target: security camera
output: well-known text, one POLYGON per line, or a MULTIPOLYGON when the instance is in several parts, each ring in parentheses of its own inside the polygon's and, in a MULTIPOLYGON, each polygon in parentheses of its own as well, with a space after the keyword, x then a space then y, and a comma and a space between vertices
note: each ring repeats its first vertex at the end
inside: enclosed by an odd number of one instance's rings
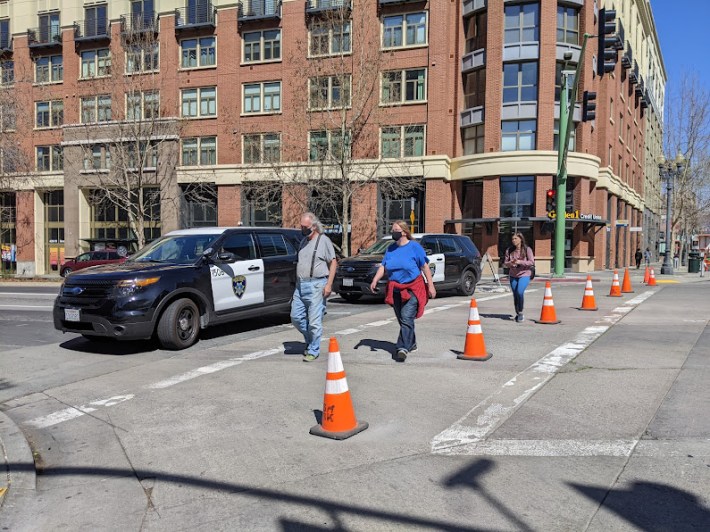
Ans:
POLYGON ((571 51, 564 52, 563 57, 564 61, 568 61, 572 60, 573 54, 571 51))

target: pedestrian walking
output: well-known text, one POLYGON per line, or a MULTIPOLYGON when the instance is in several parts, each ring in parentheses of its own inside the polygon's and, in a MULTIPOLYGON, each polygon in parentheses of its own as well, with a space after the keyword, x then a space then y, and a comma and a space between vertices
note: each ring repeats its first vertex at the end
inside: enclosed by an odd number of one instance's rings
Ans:
POLYGON ((678 250, 675 251, 673 258, 673 265, 674 269, 678 269, 680 264, 680 259, 678 250))
POLYGON ((704 251, 700 253, 700 264, 699 271, 700 277, 704 277, 704 275, 706 267, 706 262, 705 260, 706 254, 704 251))
POLYGON ((636 269, 639 269, 642 261, 643 255, 639 247, 637 249, 634 256, 636 264, 636 269))
POLYGON ((414 241, 406 221, 399 220, 393 223, 391 233, 393 243, 387 248, 382 261, 370 285, 371 292, 377 292, 377 282, 387 273, 388 279, 385 302, 393 307, 400 327, 396 348, 395 361, 404 362, 408 354, 417 350, 414 320, 422 316, 428 299, 436 297, 436 292, 425 251, 419 243, 414 241), (426 284, 421 274, 426 278, 426 284))
POLYGON ((650 249, 648 246, 644 252, 644 256, 645 264, 646 267, 650 267, 651 260, 651 256, 650 249))
POLYGON ((300 220, 301 232, 304 237, 299 249, 297 267, 297 283, 292 302, 291 311, 291 321, 298 331, 303 335, 306 346, 303 357, 303 361, 310 362, 319 358, 322 333, 322 322, 327 300, 332 291, 332 286, 337 267, 337 260, 333 245, 329 238, 323 234, 323 227, 315 214, 308 212, 302 215, 300 220))
POLYGON ((518 232, 512 236, 512 244, 506 251, 503 266, 509 269, 509 277, 514 300, 515 312, 516 312, 515 321, 520 322, 524 321, 524 293, 531 279, 532 270, 534 267, 534 256, 532 251, 526 244, 523 234, 518 232))

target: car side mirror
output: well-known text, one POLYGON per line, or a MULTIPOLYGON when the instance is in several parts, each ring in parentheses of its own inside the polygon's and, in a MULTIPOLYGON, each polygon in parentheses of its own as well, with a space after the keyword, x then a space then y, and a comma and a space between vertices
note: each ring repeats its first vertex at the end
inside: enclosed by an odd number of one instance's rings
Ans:
POLYGON ((432 248, 426 247, 428 248, 424 248, 427 255, 430 255, 434 253, 434 252, 433 248, 432 248))
POLYGON ((236 255, 230 252, 226 252, 225 251, 218 253, 217 257, 220 262, 228 263, 237 261, 236 260, 236 255))

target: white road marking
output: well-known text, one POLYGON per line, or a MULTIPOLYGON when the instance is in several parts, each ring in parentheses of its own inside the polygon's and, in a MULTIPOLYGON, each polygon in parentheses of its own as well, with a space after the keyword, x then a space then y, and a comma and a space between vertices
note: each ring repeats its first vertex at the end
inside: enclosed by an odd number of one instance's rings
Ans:
POLYGON ((127 401, 135 397, 133 394, 116 396, 105 399, 93 401, 84 406, 70 407, 64 409, 45 416, 38 417, 28 421, 25 424, 38 428, 46 428, 73 419, 80 417, 88 413, 95 412, 99 406, 107 407, 127 401))
POLYGON ((524 456, 537 457, 562 457, 597 456, 626 457, 630 455, 637 443, 635 440, 503 440, 486 440, 463 447, 453 447, 442 450, 439 454, 450 455, 524 456))
POLYGON ((361 331, 361 329, 357 328, 349 328, 351 329, 346 329, 338 331, 335 332, 334 335, 338 335, 342 336, 357 333, 361 331))
POLYGON ((521 372, 495 392, 483 400, 451 426, 433 438, 431 444, 432 453, 447 454, 466 454, 470 452, 479 452, 477 446, 502 424, 530 397, 545 384, 565 365, 576 357, 620 319, 632 308, 655 293, 649 290, 613 310, 613 314, 600 320, 610 325, 593 325, 581 331, 573 340, 558 347, 521 372))

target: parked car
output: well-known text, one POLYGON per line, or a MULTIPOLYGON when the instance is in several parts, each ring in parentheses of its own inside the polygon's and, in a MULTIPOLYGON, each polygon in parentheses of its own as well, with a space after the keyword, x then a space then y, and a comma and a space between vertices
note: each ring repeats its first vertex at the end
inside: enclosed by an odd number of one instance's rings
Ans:
MULTIPOLYGON (((423 246, 428 256, 434 282, 437 290, 456 289, 459 294, 469 296, 473 294, 481 276, 481 254, 469 237, 460 235, 424 233, 412 236, 423 246)), ((357 255, 340 261, 335 278, 333 291, 347 301, 356 301, 364 295, 375 295, 370 290, 370 284, 381 262, 386 250, 392 243, 391 236, 385 236, 357 255)), ((382 297, 387 280, 385 276, 378 284, 378 296, 382 297)))
POLYGON ((74 258, 67 259, 61 267, 60 271, 60 275, 64 277, 71 273, 88 267, 106 264, 124 262, 126 257, 119 255, 117 251, 113 250, 104 250, 102 251, 92 251, 81 254, 74 258))
POLYGON ((66 278, 55 301, 53 315, 55 328, 61 331, 79 333, 91 340, 106 337, 118 339, 149 339, 156 335, 164 349, 185 349, 197 341, 200 330, 210 326, 240 319, 263 316, 269 313, 288 312, 295 287, 297 252, 302 238, 300 231, 293 229, 240 227, 236 228, 201 228, 173 231, 146 246, 121 264, 111 264, 73 273, 66 278))

